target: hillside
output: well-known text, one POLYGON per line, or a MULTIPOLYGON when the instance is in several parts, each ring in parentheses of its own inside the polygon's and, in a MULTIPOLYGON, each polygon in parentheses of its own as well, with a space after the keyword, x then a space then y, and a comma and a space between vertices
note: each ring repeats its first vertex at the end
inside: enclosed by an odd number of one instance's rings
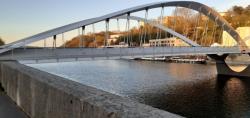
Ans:
MULTIPOLYGON (((203 33, 205 30, 204 26, 206 25, 207 20, 200 18, 200 16, 193 12, 188 9, 182 8, 180 8, 175 11, 174 12, 179 15, 175 17, 166 17, 166 18, 163 22, 165 26, 169 26, 176 31, 181 34, 185 34, 191 39, 196 36, 196 40, 199 44, 202 43, 202 37, 204 37, 203 33), (198 27, 202 28, 200 29, 199 29, 198 33, 195 33, 192 29, 196 26, 195 22, 197 18, 201 20, 201 21, 198 27), (176 26, 174 28, 170 26, 176 26), (173 25, 173 23, 177 24, 173 25)), ((234 6, 226 12, 223 16, 234 28, 246 26, 250 26, 250 5, 244 8, 239 6, 234 6)), ((157 29, 145 24, 145 25, 140 27, 140 29, 134 28, 130 30, 130 38, 132 41, 133 45, 139 45, 140 41, 141 32, 147 30, 147 34, 145 39, 147 43, 150 39, 154 39, 157 38, 157 33, 157 29)), ((105 32, 100 32, 95 35, 91 34, 85 35, 86 36, 81 36, 84 40, 83 45, 85 47, 95 47, 94 44, 94 40, 96 37, 96 42, 97 46, 99 46, 103 45, 104 41, 105 32)), ((203 43, 208 46, 214 43, 221 43, 221 35, 222 31, 220 28, 216 28, 215 33, 212 31, 208 30, 207 34, 205 38, 209 40, 209 41, 203 43)), ((66 43, 67 48, 68 47, 79 47, 80 41, 80 36, 75 37, 66 43)), ((123 41, 129 36, 125 35, 118 38, 117 42, 115 42, 115 44, 119 44, 119 42, 123 41)), ((158 37, 158 38, 171 37, 171 35, 162 31, 161 32, 160 37, 158 37)), ((209 21, 207 26, 211 29, 215 26, 214 22, 209 21)), ((113 32, 109 32, 109 34, 116 34, 113 32)))

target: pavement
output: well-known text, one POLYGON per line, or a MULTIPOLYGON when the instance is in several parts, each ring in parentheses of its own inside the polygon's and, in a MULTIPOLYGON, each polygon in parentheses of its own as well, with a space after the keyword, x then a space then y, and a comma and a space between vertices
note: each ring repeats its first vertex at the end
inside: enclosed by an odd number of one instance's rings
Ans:
POLYGON ((0 88, 0 118, 30 118, 17 106, 16 105, 0 88))

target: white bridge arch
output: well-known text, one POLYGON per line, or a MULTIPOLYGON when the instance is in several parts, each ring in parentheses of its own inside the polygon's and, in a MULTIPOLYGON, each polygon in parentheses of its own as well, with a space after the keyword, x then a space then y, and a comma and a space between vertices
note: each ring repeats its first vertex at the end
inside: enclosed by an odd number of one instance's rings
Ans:
MULTIPOLYGON (((140 11, 145 10, 161 7, 169 7, 174 6, 187 8, 192 9, 201 13, 205 15, 220 26, 231 35, 238 44, 239 47, 246 47, 246 46, 245 42, 241 39, 238 33, 230 26, 228 22, 224 19, 215 11, 211 8, 203 4, 197 2, 189 1, 175 1, 171 2, 161 2, 143 5, 123 10, 109 14, 99 17, 85 20, 74 23, 57 28, 38 34, 24 39, 19 40, 15 42, 2 46, 1 47, 0 53, 3 53, 13 49, 18 48, 37 41, 60 34, 85 26, 102 21, 108 20, 110 19, 119 17, 124 15, 129 14, 140 11)), ((183 40, 189 43, 189 44, 192 43, 190 39, 188 42, 188 38, 183 37, 180 35, 176 35, 183 40)), ((159 26, 157 27, 165 29, 164 27, 159 26)), ((173 32, 171 33, 175 33, 177 32, 173 32)))

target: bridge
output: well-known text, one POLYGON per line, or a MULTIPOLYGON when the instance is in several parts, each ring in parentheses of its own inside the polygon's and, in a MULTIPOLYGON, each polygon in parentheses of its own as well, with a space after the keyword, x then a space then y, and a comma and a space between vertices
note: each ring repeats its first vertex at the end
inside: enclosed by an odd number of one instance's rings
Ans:
POLYGON ((0 48, 0 61, 19 61, 25 63, 43 63, 50 62, 73 61, 77 61, 93 59, 113 59, 132 58, 153 57, 172 56, 195 55, 207 55, 216 60, 217 64, 218 74, 228 75, 229 74, 237 76, 248 76, 248 69, 241 73, 235 72, 229 69, 225 62, 225 58, 230 54, 248 54, 250 51, 245 42, 228 22, 213 9, 201 3, 190 1, 174 1, 170 2, 161 2, 143 5, 134 7, 98 17, 80 21, 37 34, 2 46, 0 48), (112 32, 111 27, 112 21, 117 23, 116 29, 115 31, 121 34, 123 45, 113 46, 108 41, 112 32), (77 38, 79 43, 77 47, 67 47, 64 34, 73 30, 77 30, 78 34, 77 38), (221 45, 213 46, 213 44, 220 43, 223 35, 223 31, 228 33, 233 38, 237 44, 229 44, 226 46, 221 45), (97 34, 95 26, 98 23, 103 23, 104 27, 104 32, 102 44, 98 43, 96 36, 97 34), (165 42, 160 39, 165 39, 167 40, 173 38, 186 45, 179 46, 161 45, 165 42), (84 46, 84 42, 88 39, 83 39, 88 35, 93 35, 92 46, 84 46), (149 18, 150 10, 158 9, 160 15, 155 18, 149 18), (191 25, 184 23, 182 27, 180 27, 180 20, 189 20, 191 19, 195 22, 191 25), (37 42, 44 43, 44 47, 30 47, 29 45, 37 42), (133 28, 139 31, 138 36, 139 37, 133 38, 133 28), (168 16, 165 16, 168 9, 174 9, 172 14, 168 16), (184 10, 187 16, 181 16, 177 11, 184 10), (121 30, 121 21, 125 21, 124 31, 121 30), (88 27, 92 28, 92 33, 86 33, 88 27), (157 30, 156 35, 153 39, 152 30, 157 30), (47 46, 49 37, 51 41, 52 46, 47 46), (62 44, 61 45, 57 45, 60 36, 62 44), (167 19, 171 23, 165 23, 163 19, 167 19), (149 45, 150 40, 154 42, 149 45), (140 13, 141 16, 135 16, 140 13), (133 25, 137 23, 139 25, 133 25))

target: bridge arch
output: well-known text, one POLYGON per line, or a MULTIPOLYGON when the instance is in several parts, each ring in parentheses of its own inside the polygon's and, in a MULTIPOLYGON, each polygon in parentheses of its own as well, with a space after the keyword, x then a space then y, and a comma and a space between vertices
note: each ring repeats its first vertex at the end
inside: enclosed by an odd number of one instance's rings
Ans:
POLYGON ((195 47, 200 46, 200 45, 190 39, 189 39, 181 34, 177 32, 176 32, 173 30, 158 23, 156 23, 150 20, 148 20, 144 18, 133 16, 123 16, 115 18, 118 19, 127 19, 127 18, 131 20, 142 21, 145 23, 151 24, 150 25, 158 28, 175 36, 179 38, 184 42, 190 45, 191 46, 195 47))
POLYGON ((234 28, 230 26, 228 22, 224 19, 215 11, 211 8, 203 4, 197 2, 189 1, 173 1, 171 2, 161 2, 148 4, 130 8, 109 14, 103 16, 85 20, 74 23, 57 28, 38 34, 27 38, 22 39, 18 41, 2 46, 0 52, 1 53, 32 43, 50 37, 66 32, 88 25, 102 21, 132 13, 139 11, 151 9, 161 7, 168 7, 175 6, 187 8, 192 9, 201 13, 205 15, 209 18, 215 22, 231 35, 233 37, 240 47, 246 47, 246 45, 239 35, 234 29, 234 28))

